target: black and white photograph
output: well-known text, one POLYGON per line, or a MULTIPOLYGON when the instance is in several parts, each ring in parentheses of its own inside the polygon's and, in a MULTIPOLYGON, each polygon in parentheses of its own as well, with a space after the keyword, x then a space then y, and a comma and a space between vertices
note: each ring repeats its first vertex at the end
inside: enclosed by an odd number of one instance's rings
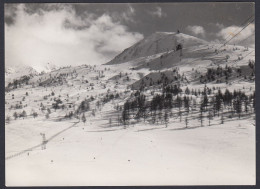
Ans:
POLYGON ((4 3, 4 10, 5 125, 5 186, 148 186, 233 185, 256 185, 256 126, 255 65, 255 4, 251 2, 155 2, 151 3, 4 3))

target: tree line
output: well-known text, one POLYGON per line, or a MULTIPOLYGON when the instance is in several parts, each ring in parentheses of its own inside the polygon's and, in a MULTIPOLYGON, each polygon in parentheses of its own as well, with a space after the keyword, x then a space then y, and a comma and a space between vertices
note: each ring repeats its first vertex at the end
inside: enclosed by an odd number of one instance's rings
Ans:
POLYGON ((122 115, 122 123, 125 125, 131 124, 131 122, 140 122, 142 119, 145 123, 146 120, 152 123, 163 123, 167 126, 170 117, 179 118, 180 122, 185 121, 186 127, 191 119, 198 119, 202 127, 206 118, 210 126, 211 120, 219 116, 223 125, 225 119, 230 119, 237 116, 240 119, 242 115, 247 115, 251 113, 255 113, 255 92, 247 96, 244 92, 235 90, 231 93, 227 88, 224 93, 219 89, 216 93, 212 94, 211 89, 205 87, 203 91, 198 96, 188 95, 190 90, 187 87, 184 94, 179 90, 168 90, 171 89, 176 89, 177 86, 171 88, 169 86, 160 94, 156 94, 149 100, 148 96, 139 91, 135 92, 132 98, 126 101, 123 106, 122 115), (184 115, 186 119, 182 119, 184 115))

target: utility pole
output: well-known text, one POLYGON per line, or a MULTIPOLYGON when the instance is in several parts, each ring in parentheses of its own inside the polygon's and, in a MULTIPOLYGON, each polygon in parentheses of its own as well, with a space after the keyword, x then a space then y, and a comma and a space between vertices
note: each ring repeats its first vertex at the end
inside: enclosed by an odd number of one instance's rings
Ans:
POLYGON ((45 135, 45 133, 40 133, 40 134, 42 137, 42 150, 46 149, 46 145, 47 141, 45 135))

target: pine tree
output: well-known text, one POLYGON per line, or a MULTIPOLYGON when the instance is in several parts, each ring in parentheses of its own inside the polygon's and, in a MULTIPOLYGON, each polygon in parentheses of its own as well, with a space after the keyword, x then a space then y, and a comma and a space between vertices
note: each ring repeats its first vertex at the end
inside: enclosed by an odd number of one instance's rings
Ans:
POLYGON ((210 110, 208 113, 208 115, 209 127, 211 124, 212 114, 210 110))
POLYGON ((15 119, 16 120, 18 116, 17 112, 14 112, 13 116, 15 119))
POLYGON ((244 102, 244 109, 247 114, 248 112, 248 104, 249 106, 248 98, 246 98, 244 102))
POLYGON ((162 124, 162 110, 159 110, 157 122, 157 125, 160 120, 162 124))
POLYGON ((145 122, 147 115, 147 111, 145 106, 144 106, 142 111, 143 115, 143 122, 145 122))
POLYGON ((219 113, 221 108, 222 103, 221 98, 218 94, 215 99, 215 108, 218 113, 218 117, 219 117, 219 113))
POLYGON ((193 100, 193 106, 192 110, 194 107, 194 110, 196 110, 197 102, 195 97, 193 100))
POLYGON ((164 120, 166 128, 167 128, 167 125, 169 121, 169 118, 167 110, 165 110, 164 116, 164 120))
POLYGON ((236 99, 233 100, 233 107, 235 111, 239 116, 239 120, 241 115, 242 109, 242 105, 241 100, 237 95, 236 99))
POLYGON ((84 112, 82 116, 82 121, 84 124, 85 126, 86 118, 84 112))
POLYGON ((224 124, 224 117, 222 112, 221 119, 221 124, 224 124))
POLYGON ((178 114, 180 118, 180 123, 181 121, 181 112, 182 102, 182 98, 179 96, 177 96, 176 101, 176 106, 177 106, 179 110, 178 114))
POLYGON ((202 103, 203 107, 207 110, 208 102, 209 102, 208 97, 206 93, 204 93, 203 102, 202 103))
POLYGON ((37 112, 33 112, 33 114, 32 114, 35 119, 38 115, 38 113, 37 112))
POLYGON ((121 119, 120 118, 120 114, 118 113, 117 119, 118 127, 120 125, 121 119))
POLYGON ((23 110, 23 112, 21 114, 22 117, 27 117, 27 114, 25 110, 23 110))
POLYGON ((95 109, 92 109, 92 116, 96 117, 95 116, 95 109))
POLYGON ((125 110, 123 110, 122 115, 122 120, 124 125, 126 125, 128 122, 129 116, 127 111, 125 110))
POLYGON ((5 121, 7 124, 10 123, 10 119, 11 120, 10 116, 7 116, 5 120, 5 121))
POLYGON ((201 123, 201 128, 203 125, 203 105, 201 105, 200 108, 200 112, 199 119, 201 123))
POLYGON ((255 92, 254 90, 253 97, 253 102, 254 114, 255 112, 256 105, 255 102, 255 92))
POLYGON ((189 97, 184 96, 183 101, 184 101, 184 105, 186 109, 186 110, 189 114, 190 102, 189 97))
POLYGON ((186 116, 185 120, 186 128, 188 128, 188 122, 189 124, 188 119, 186 116))
POLYGON ((112 124, 112 120, 113 119, 109 118, 109 125, 111 128, 112 124))
POLYGON ((190 91, 188 87, 185 89, 185 94, 188 95, 190 94, 190 91))

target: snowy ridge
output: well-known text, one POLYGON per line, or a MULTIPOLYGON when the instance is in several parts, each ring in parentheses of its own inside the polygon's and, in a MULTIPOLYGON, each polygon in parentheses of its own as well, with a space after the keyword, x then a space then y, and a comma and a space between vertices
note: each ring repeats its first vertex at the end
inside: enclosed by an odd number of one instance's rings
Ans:
POLYGON ((130 47, 126 49, 112 60, 106 64, 117 64, 129 61, 137 58, 149 56, 156 54, 170 51, 175 49, 177 44, 181 43, 184 47, 190 47, 199 45, 203 44, 207 44, 207 42, 201 39, 188 35, 180 33, 168 32, 157 32, 153 34, 144 39, 130 47))
POLYGON ((39 74, 40 73, 36 71, 33 67, 21 65, 17 65, 19 66, 11 67, 6 67, 5 70, 5 85, 7 85, 10 81, 11 83, 14 79, 18 79, 23 76, 31 76, 29 77, 35 76, 39 74))
POLYGON ((7 76, 11 75, 19 77, 20 76, 24 74, 25 75, 35 75, 39 73, 32 67, 28 66, 19 65, 14 67, 9 67, 5 68, 5 75, 7 76))

